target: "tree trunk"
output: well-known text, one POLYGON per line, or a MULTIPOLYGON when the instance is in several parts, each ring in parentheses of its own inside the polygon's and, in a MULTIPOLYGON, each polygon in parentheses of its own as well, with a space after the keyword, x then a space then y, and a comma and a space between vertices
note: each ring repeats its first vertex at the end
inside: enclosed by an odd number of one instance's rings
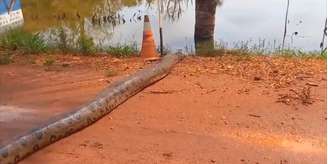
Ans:
POLYGON ((196 51, 199 52, 203 50, 207 50, 206 51, 214 49, 214 36, 215 20, 216 8, 218 4, 218 0, 196 0, 196 12, 195 31, 194 35, 195 45, 196 51))

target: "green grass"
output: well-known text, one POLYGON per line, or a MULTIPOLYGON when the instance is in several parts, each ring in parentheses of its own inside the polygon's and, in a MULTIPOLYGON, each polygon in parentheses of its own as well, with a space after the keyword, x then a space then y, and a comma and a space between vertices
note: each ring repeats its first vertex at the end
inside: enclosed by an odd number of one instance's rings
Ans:
POLYGON ((277 51, 274 55, 282 57, 291 58, 296 58, 294 57, 301 58, 312 58, 325 59, 327 58, 327 54, 326 50, 322 52, 318 51, 310 51, 306 52, 301 50, 285 49, 283 50, 277 51))
POLYGON ((107 53, 113 56, 121 58, 129 57, 133 57, 132 56, 137 54, 138 52, 138 50, 136 44, 132 44, 134 45, 118 45, 114 47, 109 47, 106 49, 105 50, 107 53))
POLYGON ((138 50, 136 44, 128 45, 120 45, 112 46, 105 48, 98 48, 91 37, 87 36, 83 30, 79 30, 79 32, 73 32, 69 34, 67 30, 63 28, 59 28, 51 34, 55 36, 56 40, 52 45, 41 38, 38 33, 35 34, 27 32, 19 28, 10 30, 0 36, 0 48, 9 51, 14 51, 19 53, 17 54, 32 54, 49 53, 56 52, 67 53, 71 53, 85 55, 92 55, 98 52, 104 51, 113 56, 122 58, 125 57, 130 57, 138 53, 138 50))
POLYGON ((208 56, 218 56, 226 54, 242 56, 245 58, 248 58, 252 56, 266 55, 273 56, 291 58, 295 58, 312 59, 314 58, 327 60, 327 50, 322 51, 305 51, 301 49, 293 49, 287 48, 283 50, 281 50, 281 46, 272 45, 264 40, 259 40, 259 43, 254 44, 250 41, 245 41, 234 43, 232 46, 232 48, 228 48, 227 43, 216 43, 215 48, 210 51, 207 55, 208 56))
POLYGON ((260 51, 256 51, 251 49, 239 48, 226 49, 221 47, 222 48, 218 48, 206 51, 202 51, 201 53, 197 53, 198 56, 208 57, 212 57, 226 55, 226 54, 239 56, 245 59, 254 56, 258 56, 262 55, 279 57, 292 58, 313 59, 321 59, 326 60, 327 58, 327 52, 325 49, 323 52, 317 51, 307 51, 292 49, 277 50, 268 52, 260 51))
POLYGON ((200 56, 210 57, 215 56, 221 55, 219 51, 220 49, 222 50, 223 48, 216 48, 215 49, 213 40, 211 41, 200 41, 195 45, 196 49, 196 54, 200 56))
MULTIPOLYGON (((44 39, 37 33, 30 33, 20 28, 12 29, 0 35, 0 49, 7 51, 14 52, 18 54, 35 54, 59 52, 64 53, 71 53, 85 55, 92 55, 98 52, 105 52, 113 56, 121 58, 130 57, 137 55, 139 51, 136 43, 133 44, 117 45, 110 46, 106 48, 98 47, 94 42, 92 38, 87 35, 80 25, 73 29, 70 29, 62 27, 55 29, 53 34, 56 39, 55 43, 51 43, 44 39)), ((327 52, 326 48, 323 52, 317 51, 306 51, 299 49, 287 49, 281 50, 281 46, 266 41, 261 39, 257 41, 252 40, 246 41, 236 42, 228 46, 228 43, 220 42, 208 47, 213 42, 198 45, 197 55, 202 56, 220 56, 225 54, 238 55, 246 58, 255 55, 267 55, 284 57, 289 58, 293 57, 302 58, 312 58, 327 59, 327 52)), ((1 63, 9 63, 9 56, 1 56, 1 63)), ((171 50, 165 49, 165 53, 171 50)))
POLYGON ((92 39, 93 38, 88 37, 84 32, 79 32, 78 35, 70 36, 65 32, 64 28, 60 28, 56 31, 56 35, 58 39, 57 43, 54 45, 50 45, 44 40, 42 39, 38 33, 34 34, 29 32, 27 32, 20 28, 15 28, 17 29, 12 29, 0 35, 0 48, 5 50, 18 52, 22 54, 35 54, 46 53, 50 52, 57 51, 64 53, 73 53, 86 54, 88 55, 96 53, 97 50, 92 39), (74 41, 75 36, 78 38, 74 41))
POLYGON ((35 54, 40 53, 47 52, 49 48, 39 35, 38 33, 34 34, 30 33, 18 28, 19 29, 12 29, 5 33, 0 35, 0 47, 6 50, 17 51, 21 52, 25 54, 35 54))
POLYGON ((85 34, 84 30, 81 30, 71 31, 69 35, 69 31, 62 27, 60 27, 51 34, 55 36, 59 39, 54 47, 56 50, 65 53, 78 53, 84 55, 90 55, 94 54, 98 51, 97 50, 92 38, 91 38, 85 34))
POLYGON ((325 49, 320 53, 320 57, 323 59, 327 59, 327 48, 325 49))
POLYGON ((80 53, 89 55, 92 54, 93 54, 97 52, 97 50, 94 43, 92 38, 88 37, 85 33, 85 32, 81 31, 78 40, 78 49, 80 53))

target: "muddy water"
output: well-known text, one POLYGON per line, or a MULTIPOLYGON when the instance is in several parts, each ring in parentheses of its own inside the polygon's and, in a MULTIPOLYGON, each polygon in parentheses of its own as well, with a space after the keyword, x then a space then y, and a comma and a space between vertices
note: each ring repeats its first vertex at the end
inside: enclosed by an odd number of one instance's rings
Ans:
MULTIPOLYGON (((86 30, 87 34, 91 36, 97 44, 105 47, 107 46, 121 44, 135 44, 140 46, 142 38, 143 20, 143 14, 149 14, 151 18, 153 29, 157 44, 159 44, 157 2, 150 0, 86 0, 82 2, 78 0, 45 0, 41 1, 35 0, 22 0, 25 23, 24 27, 31 31, 38 31, 48 32, 55 28, 60 26, 75 27, 78 25, 86 30)), ((266 49, 274 49, 281 45, 284 28, 284 22, 287 0, 224 0, 221 5, 217 5, 215 16, 215 25, 213 37, 216 45, 223 45, 227 47, 235 47, 246 46, 255 48, 260 47, 266 49)), ((288 20, 287 41, 287 46, 294 49, 311 50, 320 50, 319 46, 322 38, 325 18, 326 18, 326 1, 320 0, 291 0, 288 20)), ((195 0, 163 0, 161 6, 161 10, 163 22, 164 40, 164 44, 168 49, 175 50, 194 51, 195 11, 195 0)))

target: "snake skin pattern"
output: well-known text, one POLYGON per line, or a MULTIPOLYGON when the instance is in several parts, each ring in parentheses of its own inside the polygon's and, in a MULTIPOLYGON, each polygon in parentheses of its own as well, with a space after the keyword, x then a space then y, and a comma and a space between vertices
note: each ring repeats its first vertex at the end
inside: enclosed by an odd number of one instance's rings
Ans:
POLYGON ((182 59, 182 55, 178 54, 173 55, 168 55, 162 58, 160 62, 144 69, 128 77, 109 86, 103 91, 90 103, 75 112, 71 113, 64 117, 48 124, 27 134, 0 148, 0 164, 11 164, 18 163, 20 160, 44 147, 53 143, 78 131, 92 124, 106 115, 119 105, 145 88, 163 78, 169 73, 172 67, 182 59))

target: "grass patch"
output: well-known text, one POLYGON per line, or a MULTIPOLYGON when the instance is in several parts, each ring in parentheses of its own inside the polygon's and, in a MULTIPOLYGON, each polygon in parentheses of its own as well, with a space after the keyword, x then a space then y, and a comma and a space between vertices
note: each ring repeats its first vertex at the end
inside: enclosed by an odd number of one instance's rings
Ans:
POLYGON ((86 32, 82 31, 79 36, 78 41, 79 52, 83 54, 87 54, 88 55, 96 53, 97 49, 96 51, 95 45, 92 38, 88 37, 85 33, 86 32))
POLYGON ((210 49, 201 49, 201 51, 196 50, 196 54, 200 56, 221 56, 226 54, 239 56, 240 57, 244 59, 247 59, 253 56, 265 55, 268 56, 273 56, 289 58, 315 59, 321 59, 326 60, 327 58, 327 50, 325 49, 322 51, 305 51, 301 49, 293 49, 287 48, 283 50, 282 51, 280 46, 273 46, 273 48, 269 45, 266 44, 265 40, 260 40, 258 44, 254 44, 254 45, 249 41, 235 43, 230 47, 229 48, 227 43, 220 42, 222 43, 216 43, 214 48, 210 49))
POLYGON ((267 56, 272 56, 288 58, 292 58, 311 59, 319 59, 326 60, 327 58, 327 50, 322 51, 306 51, 289 49, 281 50, 277 50, 269 52, 252 50, 253 49, 237 48, 228 49, 224 48, 217 48, 215 49, 206 51, 198 52, 197 53, 198 56, 211 57, 226 55, 226 54, 238 56, 244 59, 247 59, 252 57, 253 56, 262 56, 260 55, 267 56))
POLYGON ((323 59, 327 59, 327 48, 325 49, 320 53, 320 57, 323 59))
POLYGON ((138 52, 138 50, 136 44, 132 44, 134 45, 118 45, 114 47, 109 47, 106 49, 105 50, 106 52, 115 57, 124 58, 128 57, 132 57, 132 56, 137 54, 138 52))
POLYGON ((17 51, 21 52, 25 54, 35 54, 39 53, 46 52, 50 49, 49 48, 39 35, 38 33, 34 34, 25 31, 19 28, 15 28, 17 29, 12 29, 5 33, 0 35, 0 47, 7 50, 17 51))
POLYGON ((129 57, 138 53, 138 49, 136 44, 128 45, 124 45, 110 46, 107 48, 98 48, 95 44, 92 38, 87 35, 83 29, 79 29, 78 32, 74 31, 70 31, 68 28, 61 27, 52 31, 50 38, 55 39, 51 42, 41 37, 39 33, 34 34, 29 32, 27 32, 20 28, 12 29, 0 35, 0 48, 6 51, 13 51, 17 52, 21 54, 35 54, 57 52, 65 53, 70 53, 86 55, 92 55, 98 52, 106 52, 113 56, 122 58, 129 57))
POLYGON ((219 54, 219 50, 221 50, 224 48, 220 48, 216 49, 215 50, 213 41, 198 41, 195 46, 196 50, 196 54, 200 56, 209 57, 217 56, 221 55, 219 54))
MULTIPOLYGON (((211 53, 207 53, 206 56, 220 56, 225 54, 236 55, 237 55, 244 58, 249 58, 253 56, 257 56, 262 55, 282 57, 290 58, 294 58, 313 59, 313 58, 320 59, 327 59, 327 50, 321 51, 305 51, 301 49, 295 49, 289 48, 281 49, 281 45, 278 44, 277 41, 271 42, 269 42, 264 39, 260 39, 258 40, 252 40, 235 42, 231 44, 222 41, 220 42, 216 42, 213 50, 209 51, 211 53)), ((199 55, 202 56, 204 55, 199 55)))
POLYGON ((94 43, 92 38, 86 35, 85 31, 81 29, 77 30, 79 32, 73 31, 71 31, 67 28, 61 27, 56 30, 54 30, 52 34, 55 39, 56 37, 56 43, 54 47, 61 52, 66 53, 79 53, 85 55, 90 55, 94 54, 98 51, 97 50, 94 43))
POLYGON ((327 59, 327 54, 326 50, 322 51, 323 52, 317 51, 312 51, 306 52, 301 50, 285 49, 283 50, 281 50, 274 53, 277 56, 289 58, 298 58, 311 59, 315 58, 320 59, 327 59))
MULTIPOLYGON (((103 48, 95 44, 93 39, 85 32, 82 25, 81 25, 74 29, 69 28, 64 26, 53 30, 48 41, 43 34, 42 36, 38 33, 31 33, 19 28, 8 30, 6 33, 0 34, 0 48, 6 51, 16 52, 19 54, 35 54, 56 52, 80 54, 85 55, 92 55, 98 52, 105 52, 115 57, 124 58, 135 56, 139 52, 137 44, 114 45, 106 48, 103 48)), ((305 51, 297 49, 287 49, 281 50, 281 46, 277 45, 275 41, 272 45, 269 41, 259 39, 261 40, 255 41, 254 40, 246 41, 236 42, 231 45, 223 42, 214 43, 214 48, 212 42, 205 42, 197 45, 196 54, 200 56, 221 56, 227 54, 240 56, 244 58, 248 58, 255 55, 267 55, 285 57, 289 58, 293 57, 302 58, 310 58, 327 59, 327 50, 322 51, 305 51)), ((6 56, 1 56, 1 63, 8 63, 10 57, 6 56)), ((171 51, 169 49, 165 48, 164 53, 171 51)))

